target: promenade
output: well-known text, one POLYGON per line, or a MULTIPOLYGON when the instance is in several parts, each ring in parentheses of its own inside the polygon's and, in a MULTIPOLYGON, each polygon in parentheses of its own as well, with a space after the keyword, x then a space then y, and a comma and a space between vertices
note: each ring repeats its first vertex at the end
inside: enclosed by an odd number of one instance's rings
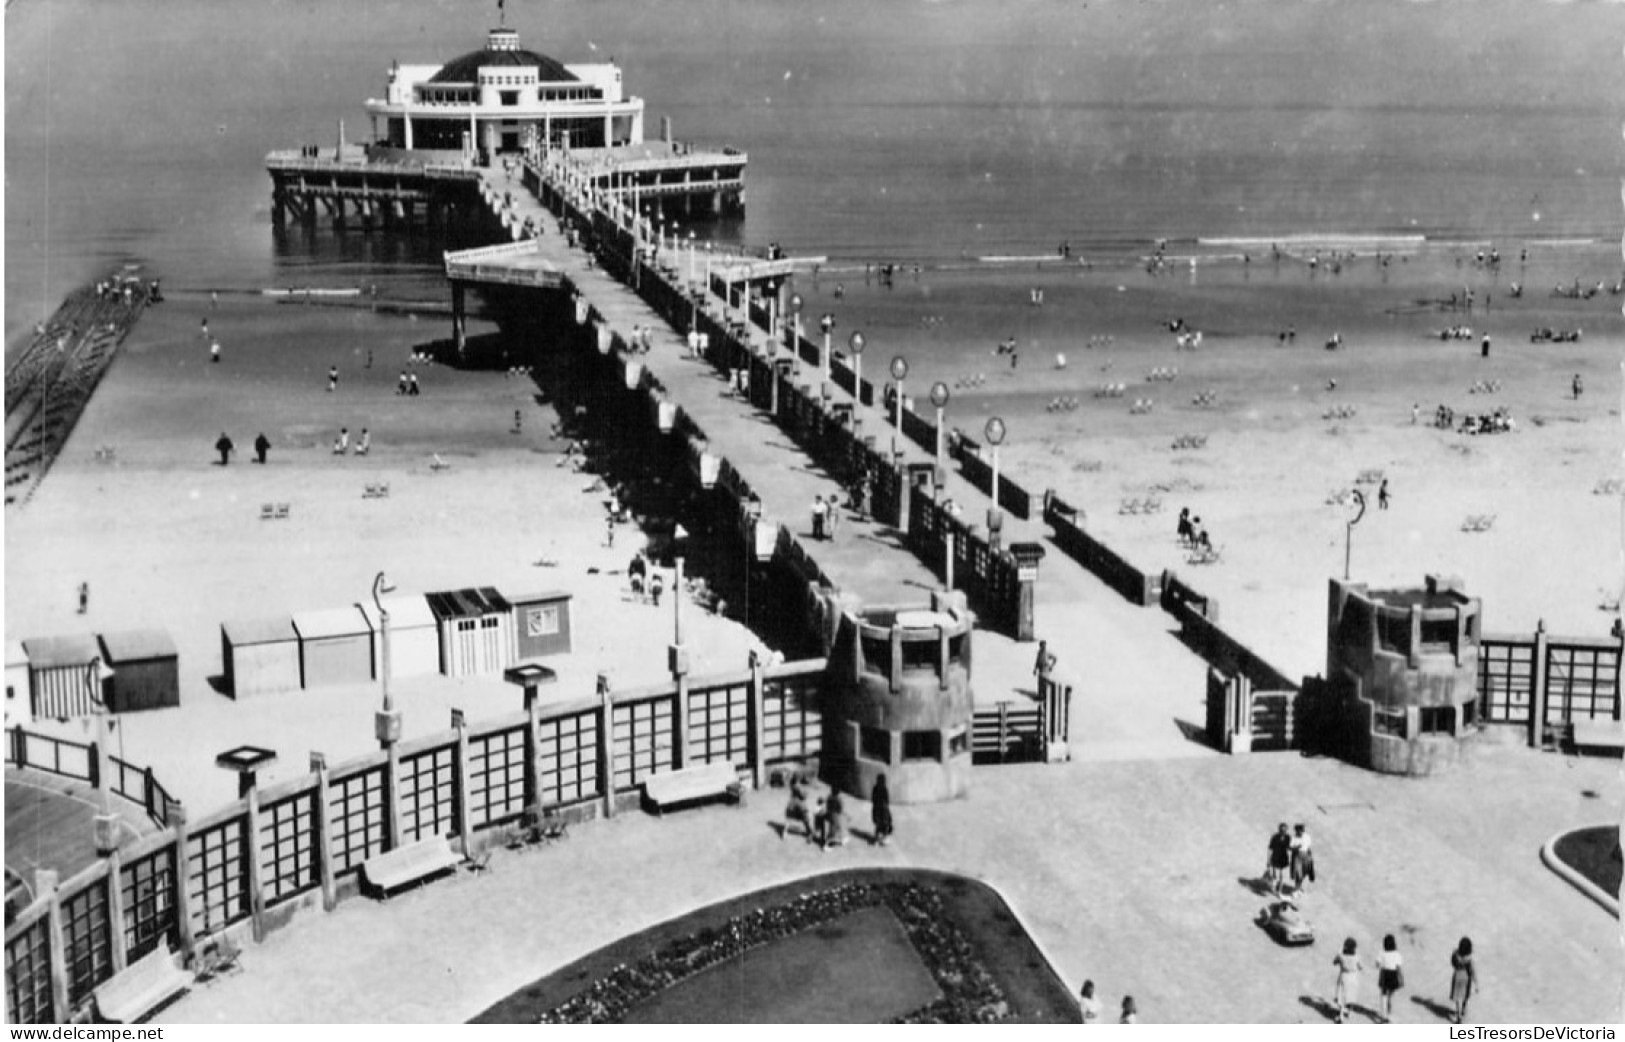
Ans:
MULTIPOLYGON (((486 875, 460 875, 382 902, 350 900, 330 914, 308 913, 243 953, 244 972, 198 989, 156 1017, 159 1022, 455 1022, 468 1019, 517 988, 610 942, 716 901, 833 869, 861 866, 924 867, 971 874, 1001 891, 1071 988, 1092 977, 1109 1007, 1133 993, 1145 1022, 1330 1023, 1331 957, 1346 936, 1356 937, 1368 968, 1386 933, 1397 935, 1408 983, 1395 1002, 1395 1022, 1443 1024, 1449 1009, 1449 953, 1463 934, 1475 940, 1481 986, 1471 1008, 1472 1023, 1618 1022, 1621 1016, 1619 922, 1541 865, 1537 850, 1555 831, 1617 817, 1617 805, 1585 794, 1614 792, 1618 763, 1483 746, 1458 772, 1424 781, 1386 777, 1338 763, 1286 753, 1154 763, 1020 765, 978 770, 967 800, 894 808, 897 835, 887 848, 855 843, 823 854, 800 840, 776 838, 783 790, 753 792, 743 808, 716 806, 656 818, 634 813, 573 828, 569 840, 523 855, 497 850, 486 875), (1320 878, 1304 904, 1318 938, 1309 948, 1281 948, 1251 922, 1266 900, 1252 888, 1264 865, 1266 838, 1280 820, 1307 822, 1314 833, 1320 878)), ((1358 1006, 1375 1008, 1374 971, 1366 974, 1358 1006)), ((853 826, 867 834, 868 805, 853 800, 853 826)))
MULTIPOLYGON (((640 359, 711 440, 712 451, 730 460, 762 498, 764 517, 785 523, 842 590, 875 604, 922 602, 942 581, 906 546, 897 530, 845 510, 834 540, 812 541, 811 508, 815 497, 845 499, 845 488, 809 458, 771 418, 735 393, 710 363, 690 357, 685 339, 630 290, 567 244, 558 222, 521 182, 518 172, 496 167, 483 171, 495 198, 513 200, 505 212, 545 229, 537 254, 558 267, 614 330, 627 339, 633 327, 654 328, 653 348, 640 359)), ((1024 521, 1006 513, 1004 542, 1032 541, 1046 546, 1035 590, 1036 633, 1059 657, 1058 677, 1074 684, 1072 754, 1079 759, 1159 758, 1212 755, 1212 750, 1186 736, 1203 722, 1206 665, 1175 637, 1176 624, 1160 609, 1134 607, 1053 546, 1041 521, 1024 521)), ((1037 693, 1032 670, 1036 644, 1020 644, 1000 633, 978 628, 974 684, 979 704, 1031 697, 1037 693)), ((930 462, 932 456, 897 432, 889 417, 836 388, 837 401, 849 402, 879 446, 895 443, 907 462, 930 462)), ((991 500, 950 466, 946 494, 962 506, 967 519, 984 517, 991 500)), ((710 297, 705 305, 713 317, 722 318, 722 301, 710 297)), ((752 327, 753 339, 767 334, 752 327)))

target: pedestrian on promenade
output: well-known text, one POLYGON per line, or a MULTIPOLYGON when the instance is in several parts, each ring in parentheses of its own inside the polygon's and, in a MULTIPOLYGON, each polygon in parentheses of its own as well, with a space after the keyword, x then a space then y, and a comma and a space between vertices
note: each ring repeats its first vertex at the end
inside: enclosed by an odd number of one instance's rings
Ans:
POLYGON ((1473 956, 1473 945, 1470 938, 1464 936, 1451 956, 1452 974, 1450 992, 1450 998, 1453 1005, 1452 1022, 1459 1024, 1465 1021, 1469 999, 1477 989, 1476 972, 1473 956))
POLYGON ((889 838, 893 831, 893 823, 887 779, 885 773, 879 773, 871 793, 872 821, 874 832, 873 843, 883 846, 887 845, 889 838))
POLYGON ((1033 675, 1042 682, 1049 677, 1057 663, 1057 657, 1048 650, 1047 640, 1040 640, 1033 669, 1033 675))
POLYGON ((781 840, 790 833, 793 824, 799 823, 805 831, 807 841, 811 842, 813 838, 813 830, 811 818, 808 811, 806 792, 799 774, 792 777, 790 783, 790 796, 785 809, 785 823, 780 835, 781 840))
POLYGON ((815 495, 815 499, 811 508, 812 530, 812 538, 816 540, 822 540, 824 536, 827 512, 821 495, 815 495))
POLYGON ((231 452, 234 451, 234 444, 225 432, 222 432, 219 438, 215 444, 216 451, 220 454, 220 465, 225 466, 229 464, 229 457, 231 452))
POLYGON ((844 805, 838 790, 832 790, 824 806, 825 824, 823 835, 822 849, 846 844, 846 825, 844 805))
POLYGON ((1139 1023, 1137 1005, 1132 996, 1125 996, 1122 1002, 1119 1024, 1135 1024, 1139 1023))
POLYGON ((254 445, 258 464, 263 465, 266 463, 267 454, 271 444, 265 434, 262 432, 257 435, 254 445))
POLYGON ((831 541, 835 540, 840 522, 840 512, 836 496, 832 495, 826 502, 826 537, 831 541))
POLYGON ((1391 1022, 1392 1006, 1394 993, 1404 986, 1402 967, 1403 959, 1397 948, 1397 943, 1393 934, 1387 934, 1383 942, 1383 950, 1378 956, 1376 961, 1379 972, 1378 980, 1380 996, 1380 1017, 1383 1023, 1391 1022))
POLYGON ((664 589, 664 579, 662 574, 657 571, 652 576, 650 582, 650 592, 652 604, 657 608, 660 606, 660 602, 664 589))
POLYGON ((337 386, 339 374, 336 366, 330 366, 328 373, 328 382, 327 391, 330 393, 335 391, 337 386))
POLYGON ((1351 937, 1345 940, 1341 953, 1332 960, 1338 971, 1334 991, 1337 1024, 1346 1022, 1349 1008, 1358 994, 1359 978, 1363 965, 1357 953, 1357 942, 1351 937))
POLYGON ((88 582, 83 581, 79 584, 78 591, 78 614, 85 615, 88 611, 89 587, 88 582))
POLYGON ((1287 823, 1281 822, 1275 834, 1271 836, 1268 845, 1268 853, 1265 877, 1266 882, 1277 896, 1280 894, 1284 877, 1290 863, 1291 835, 1287 823))
POLYGON ((1099 999, 1095 997, 1095 986, 1093 980, 1086 980, 1082 986, 1079 1001, 1082 1023, 1086 1025, 1098 1022, 1103 1008, 1102 1004, 1099 999))
POLYGON ((1295 826, 1295 831, 1290 843, 1290 866, 1292 883, 1295 889, 1302 891, 1307 883, 1315 881, 1315 871, 1311 837, 1304 824, 1300 823, 1295 826))

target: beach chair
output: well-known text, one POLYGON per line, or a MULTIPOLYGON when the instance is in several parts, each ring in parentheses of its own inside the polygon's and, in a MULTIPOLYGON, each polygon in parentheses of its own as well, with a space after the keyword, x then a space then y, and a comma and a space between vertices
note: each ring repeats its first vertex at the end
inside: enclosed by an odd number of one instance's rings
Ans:
POLYGON ((209 983, 223 976, 232 975, 241 972, 241 948, 227 936, 221 936, 201 950, 194 973, 195 979, 200 983, 209 983))
POLYGON ((437 472, 451 468, 451 464, 434 453, 430 466, 432 472, 437 472))
POLYGON ((261 507, 260 520, 267 520, 274 519, 276 515, 275 503, 263 503, 261 507))
POLYGON ((275 519, 289 519, 291 507, 289 503, 276 503, 275 514, 275 519))

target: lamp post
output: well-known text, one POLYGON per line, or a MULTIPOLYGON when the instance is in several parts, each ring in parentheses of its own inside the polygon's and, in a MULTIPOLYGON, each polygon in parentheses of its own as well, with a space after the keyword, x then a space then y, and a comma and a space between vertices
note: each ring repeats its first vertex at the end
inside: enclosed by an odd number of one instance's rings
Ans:
POLYGON ((375 578, 372 589, 372 595, 380 618, 382 709, 375 715, 375 732, 380 745, 387 748, 398 740, 401 732, 401 714, 394 708, 389 687, 390 671, 389 613, 382 603, 382 594, 393 592, 394 587, 388 585, 384 572, 380 571, 375 578))
POLYGON ((984 434, 987 441, 992 447, 992 493, 993 505, 989 513, 989 529, 993 528, 993 518, 1000 510, 999 496, 1000 484, 999 447, 1007 433, 1006 426, 1000 417, 994 416, 989 419, 984 428, 984 434))
POLYGON ((789 305, 792 318, 793 331, 792 350, 795 361, 795 370, 799 375, 801 366, 800 344, 802 332, 801 317, 804 301, 799 293, 793 293, 790 298, 789 305))
MULTIPOLYGON (((895 406, 894 425, 897 432, 901 432, 904 394, 904 383, 908 370, 908 365, 906 359, 899 355, 894 357, 889 365, 890 373, 895 383, 895 406)), ((894 433, 892 441, 893 456, 897 455, 897 434, 894 433)))
POLYGON ((1351 492, 1357 508, 1356 512, 1346 524, 1345 551, 1345 563, 1344 578, 1345 582, 1349 580, 1350 576, 1352 532, 1353 527, 1362 519, 1366 509, 1366 501, 1364 495, 1357 488, 1351 492))
POLYGON ((820 325, 823 336, 822 343, 821 364, 822 380, 827 383, 830 378, 831 352, 831 337, 835 322, 833 314, 827 312, 820 318, 820 325))
POLYGON ((849 336, 849 347, 853 356, 854 387, 853 395, 856 406, 854 410, 854 431, 858 429, 862 423, 860 418, 862 402, 861 358, 866 345, 865 338, 861 332, 856 330, 849 336))
POLYGON ((949 389, 945 382, 937 381, 931 388, 930 399, 936 410, 935 462, 939 473, 939 482, 944 466, 944 432, 943 423, 944 409, 950 399, 949 389))

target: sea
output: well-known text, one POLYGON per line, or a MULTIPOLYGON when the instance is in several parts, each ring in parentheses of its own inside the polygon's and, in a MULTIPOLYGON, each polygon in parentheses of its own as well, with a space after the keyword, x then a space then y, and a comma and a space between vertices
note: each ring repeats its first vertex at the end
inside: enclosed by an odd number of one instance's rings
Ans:
POLYGON ((172 293, 377 285, 381 298, 443 298, 438 244, 425 235, 274 234, 265 153, 299 146, 371 139, 364 99, 382 94, 391 62, 440 62, 478 48, 499 18, 520 32, 523 45, 566 62, 616 61, 630 93, 646 99, 649 136, 669 117, 676 138, 749 153, 747 216, 687 226, 703 241, 827 257, 828 271, 859 279, 867 263, 974 272, 1059 254, 1134 265, 1165 239, 1171 253, 1262 254, 1272 243, 1507 244, 1546 250, 1579 249, 1619 270, 1625 6, 1599 0, 894 0, 516 0, 505 5, 454 0, 14 0, 5 5, 5 324, 9 351, 76 286, 122 263, 139 263, 172 293))

